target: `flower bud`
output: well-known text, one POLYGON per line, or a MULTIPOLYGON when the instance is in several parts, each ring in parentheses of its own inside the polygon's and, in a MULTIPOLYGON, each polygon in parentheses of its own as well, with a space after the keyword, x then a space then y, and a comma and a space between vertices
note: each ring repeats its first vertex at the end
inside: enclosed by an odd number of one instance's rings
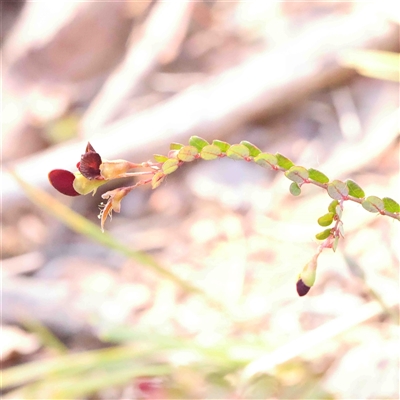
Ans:
POLYGON ((313 257, 304 267, 301 273, 299 274, 298 279, 296 286, 297 291, 299 296, 303 296, 307 294, 312 286, 314 285, 316 277, 317 261, 318 257, 320 253, 316 253, 313 257))
POLYGON ((107 180, 114 179, 121 177, 125 174, 131 169, 133 168, 133 164, 125 160, 114 160, 112 161, 104 161, 100 166, 100 173, 103 178, 107 180))

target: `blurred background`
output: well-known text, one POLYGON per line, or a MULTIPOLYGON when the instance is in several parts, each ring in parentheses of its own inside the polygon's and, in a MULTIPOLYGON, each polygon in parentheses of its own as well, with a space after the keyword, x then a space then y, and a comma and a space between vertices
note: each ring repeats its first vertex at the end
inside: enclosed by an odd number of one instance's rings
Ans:
POLYGON ((353 179, 370 195, 399 199, 399 9, 395 2, 312 2, 248 0, 244 2, 205 1, 81 2, 59 1, 1 1, 2 89, 2 313, 2 393, 4 398, 49 399, 399 399, 399 224, 390 218, 370 214, 355 203, 345 205, 343 219, 346 236, 335 253, 326 250, 320 257, 317 282, 306 297, 299 298, 295 289, 296 277, 317 249, 318 217, 326 213, 330 198, 316 187, 305 187, 301 196, 293 199, 288 190, 290 182, 280 174, 251 164, 227 159, 189 163, 172 175, 156 190, 137 188, 123 200, 121 213, 106 223, 106 233, 102 234, 97 217, 101 193, 122 185, 132 184, 132 180, 112 181, 93 196, 66 198, 48 184, 47 172, 60 167, 74 171, 88 140, 104 159, 125 158, 133 162, 149 161, 154 153, 168 154, 170 142, 187 143, 191 135, 237 143, 246 139, 267 152, 284 154, 298 165, 319 169, 332 179, 353 179))

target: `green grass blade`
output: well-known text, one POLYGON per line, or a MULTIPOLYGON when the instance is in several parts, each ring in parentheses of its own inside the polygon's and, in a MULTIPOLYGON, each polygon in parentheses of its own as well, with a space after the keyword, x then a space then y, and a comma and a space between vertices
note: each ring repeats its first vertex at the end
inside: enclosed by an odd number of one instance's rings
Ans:
POLYGON ((216 300, 212 298, 201 289, 180 278, 179 276, 161 266, 154 258, 147 254, 139 251, 134 250, 120 242, 107 232, 102 233, 98 225, 95 224, 75 212, 42 190, 29 184, 25 181, 13 171, 10 172, 22 188, 29 199, 35 204, 59 220, 71 229, 76 232, 91 239, 104 246, 117 251, 132 259, 155 272, 159 275, 171 281, 186 292, 199 295, 211 306, 219 310, 223 309, 222 305, 216 300))

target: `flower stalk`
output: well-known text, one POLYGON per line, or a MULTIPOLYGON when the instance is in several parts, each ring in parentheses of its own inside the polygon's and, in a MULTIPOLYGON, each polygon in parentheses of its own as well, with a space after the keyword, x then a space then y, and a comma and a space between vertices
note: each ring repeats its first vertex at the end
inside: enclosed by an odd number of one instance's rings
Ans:
POLYGON ((101 196, 108 202, 100 204, 100 213, 101 229, 104 233, 104 226, 107 218, 112 216, 113 211, 119 213, 121 208, 121 202, 130 191, 139 186, 149 184, 155 189, 171 174, 187 163, 200 159, 210 161, 226 157, 236 160, 251 162, 268 169, 281 172, 291 181, 289 189, 292 195, 299 196, 303 188, 310 184, 317 186, 326 191, 332 200, 328 207, 328 212, 318 219, 318 224, 324 227, 334 226, 316 234, 316 239, 322 241, 317 252, 303 269, 298 278, 297 289, 299 295, 304 296, 314 284, 316 275, 317 262, 319 255, 324 248, 331 248, 336 251, 339 240, 344 238, 344 225, 342 219, 342 214, 345 202, 350 201, 360 204, 367 212, 376 213, 400 221, 400 204, 389 197, 366 196, 362 188, 355 182, 349 179, 344 182, 339 180, 331 180, 322 172, 312 168, 307 169, 302 166, 295 165, 291 160, 279 153, 274 154, 263 152, 255 145, 247 141, 231 145, 225 141, 215 140, 211 143, 200 137, 192 136, 189 140, 189 145, 172 143, 167 156, 158 154, 154 155, 155 162, 147 161, 140 163, 135 163, 125 160, 103 160, 90 143, 87 144, 85 151, 77 165, 78 171, 74 172, 58 169, 52 170, 49 174, 49 180, 53 187, 63 194, 69 196, 85 195, 90 193, 94 195, 99 187, 112 180, 123 178, 136 178, 144 176, 150 176, 131 186, 122 187, 106 192, 101 196), (130 172, 139 168, 146 170, 130 172))

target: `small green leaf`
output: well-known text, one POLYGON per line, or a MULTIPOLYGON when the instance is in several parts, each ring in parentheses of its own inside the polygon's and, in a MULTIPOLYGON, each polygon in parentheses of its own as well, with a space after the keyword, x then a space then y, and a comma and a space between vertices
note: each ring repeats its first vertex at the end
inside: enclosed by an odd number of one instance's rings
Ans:
POLYGON ((378 211, 374 205, 367 200, 364 200, 362 203, 362 207, 366 210, 372 213, 377 213, 378 211))
POLYGON ((299 196, 301 193, 301 189, 297 183, 296 182, 292 182, 289 189, 290 189, 290 193, 294 196, 299 196))
POLYGON ((168 160, 164 162, 162 166, 162 170, 166 176, 167 175, 173 173, 178 168, 179 160, 175 159, 168 159, 168 160))
POLYGON ((349 195, 350 195, 357 198, 363 198, 365 197, 365 193, 361 187, 355 182, 352 180, 349 179, 345 182, 349 189, 349 195))
POLYGON ((209 142, 202 138, 197 136, 192 136, 191 138, 190 136, 189 143, 190 145, 195 147, 199 152, 203 149, 202 148, 209 144, 209 142))
POLYGON ((214 145, 208 145, 202 148, 200 155, 203 160, 213 160, 219 158, 219 157, 222 153, 221 149, 218 146, 214 145))
POLYGON ((247 141, 242 141, 239 143, 245 146, 249 149, 250 155, 251 157, 255 157, 261 153, 261 151, 258 147, 251 143, 247 141))
POLYGON ((152 179, 152 189, 156 189, 162 183, 165 178, 165 174, 161 171, 159 171, 155 173, 152 179))
POLYGON ((329 204, 328 209, 328 211, 334 213, 336 213, 336 207, 339 203, 339 201, 338 200, 334 200, 329 204))
POLYGON ((190 162, 196 159, 196 155, 198 154, 198 151, 196 147, 192 146, 183 146, 179 151, 177 156, 179 160, 186 162, 190 162))
POLYGON ((182 148, 183 147, 185 146, 182 144, 173 142, 173 143, 170 144, 170 150, 178 150, 182 148))
POLYGON ((366 198, 366 200, 362 203, 363 209, 364 207, 367 211, 375 213, 375 212, 379 212, 384 209, 384 204, 383 200, 376 196, 370 196, 366 198))
POLYGON ((277 165, 277 158, 275 155, 268 153, 261 153, 253 159, 259 165, 263 167, 272 168, 277 165))
POLYGON ((385 197, 381 200, 383 200, 384 208, 387 212, 394 213, 399 213, 400 211, 400 205, 394 200, 390 198, 386 197, 385 197))
POLYGON ((284 156, 279 153, 276 153, 275 155, 277 159, 277 164, 282 168, 286 170, 290 169, 294 164, 291 160, 284 156))
POLYGON ((248 157, 250 153, 249 149, 245 146, 240 144, 237 144, 230 146, 231 147, 227 150, 226 155, 230 158, 236 160, 242 160, 248 157))
POLYGON ((332 248, 335 253, 338 245, 339 240, 339 236, 337 236, 337 238, 336 236, 332 245, 332 248))
POLYGON ((299 166, 292 166, 290 169, 285 172, 285 176, 289 179, 297 183, 303 183, 309 176, 308 170, 303 167, 299 166))
POLYGON ((335 180, 328 184, 327 191, 330 197, 337 200, 340 200, 349 195, 349 189, 347 186, 344 182, 337 180, 335 180))
POLYGON ((331 233, 331 229, 327 229, 315 235, 316 239, 321 240, 323 240, 329 237, 331 233))
POLYGON ((309 174, 309 178, 317 182, 324 184, 329 182, 329 178, 324 174, 316 169, 315 169, 312 168, 308 169, 309 174))
POLYGON ((216 146, 220 149, 222 153, 226 153, 230 146, 230 144, 226 142, 218 140, 214 140, 212 144, 216 146))
POLYGON ((168 161, 168 157, 167 157, 163 155, 158 154, 154 154, 153 157, 157 162, 162 163, 166 161, 167 159, 168 161))
POLYGON ((318 224, 321 226, 329 226, 333 222, 334 214, 335 213, 330 212, 322 216, 318 219, 318 224))

